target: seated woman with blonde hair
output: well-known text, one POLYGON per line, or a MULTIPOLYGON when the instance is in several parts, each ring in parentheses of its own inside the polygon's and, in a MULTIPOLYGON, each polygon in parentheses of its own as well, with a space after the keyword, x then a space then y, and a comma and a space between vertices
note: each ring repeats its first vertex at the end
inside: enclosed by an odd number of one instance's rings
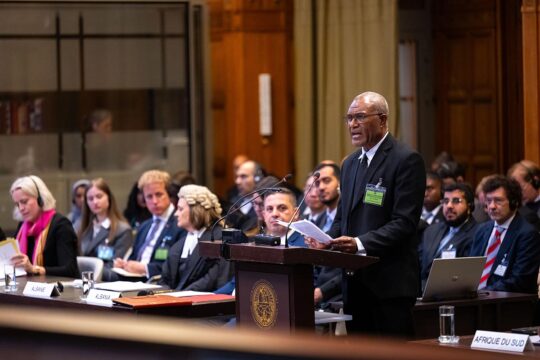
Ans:
POLYGON ((56 201, 45 184, 39 177, 32 175, 16 179, 9 190, 15 204, 14 219, 21 221, 16 236, 21 253, 12 257, 11 262, 17 267, 22 267, 28 274, 39 275, 50 275, 72 277, 78 277, 79 273, 76 260, 77 248, 77 238, 70 221, 55 210, 56 201))
MULTIPOLYGON (((222 259, 212 259, 204 257, 199 254, 198 242, 202 240, 211 240, 212 225, 219 219, 222 209, 217 197, 207 187, 196 185, 185 185, 180 190, 178 194, 179 199, 176 214, 178 221, 178 226, 185 229, 188 233, 181 238, 170 248, 168 256, 163 268, 160 283, 172 289, 200 291, 214 291, 226 283, 232 276, 231 269, 229 263, 222 259)), ((215 238, 221 238, 221 228, 218 224, 214 230, 215 238)))

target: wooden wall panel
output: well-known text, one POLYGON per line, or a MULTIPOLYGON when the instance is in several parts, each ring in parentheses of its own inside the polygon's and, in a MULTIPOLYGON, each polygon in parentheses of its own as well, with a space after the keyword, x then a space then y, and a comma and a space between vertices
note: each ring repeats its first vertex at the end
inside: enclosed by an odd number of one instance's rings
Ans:
POLYGON ((211 12, 212 36, 212 69, 213 91, 212 113, 214 117, 215 140, 214 155, 214 181, 216 193, 224 194, 226 188, 232 184, 233 178, 231 163, 235 155, 242 153, 259 162, 270 172, 282 176, 294 170, 293 157, 292 85, 291 36, 292 3, 288 1, 270 0, 209 0, 211 12), (259 132, 258 76, 262 73, 270 73, 271 79, 273 134, 267 137, 262 137, 259 132))

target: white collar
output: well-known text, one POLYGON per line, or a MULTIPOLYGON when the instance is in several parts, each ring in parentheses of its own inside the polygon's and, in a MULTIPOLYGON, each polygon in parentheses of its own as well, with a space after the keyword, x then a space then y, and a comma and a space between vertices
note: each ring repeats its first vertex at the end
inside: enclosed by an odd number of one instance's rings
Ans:
POLYGON ((368 166, 375 155, 378 149, 382 143, 386 138, 388 136, 389 132, 387 131, 385 135, 383 137, 377 144, 367 151, 362 147, 362 152, 360 156, 359 155, 359 159, 362 159, 364 155, 367 156, 368 166))

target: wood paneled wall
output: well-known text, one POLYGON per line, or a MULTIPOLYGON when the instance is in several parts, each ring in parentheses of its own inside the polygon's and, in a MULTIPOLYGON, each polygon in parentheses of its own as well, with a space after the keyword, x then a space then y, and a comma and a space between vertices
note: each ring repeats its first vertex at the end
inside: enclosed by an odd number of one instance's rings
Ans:
POLYGON ((283 0, 207 0, 210 6, 211 40, 212 111, 214 131, 214 190, 223 196, 225 189, 233 183, 232 160, 236 154, 242 153, 259 162, 271 173, 282 176, 294 170, 293 141, 294 137, 293 114, 293 81, 291 52, 292 34, 292 2, 283 0), (262 73, 271 74, 271 83, 273 132, 271 136, 261 137, 259 130, 259 109, 258 76, 262 73))
POLYGON ((522 9, 523 51, 523 78, 524 112, 524 122, 525 126, 524 135, 524 148, 525 158, 535 161, 540 164, 540 81, 539 77, 540 71, 540 0, 523 0, 522 9))

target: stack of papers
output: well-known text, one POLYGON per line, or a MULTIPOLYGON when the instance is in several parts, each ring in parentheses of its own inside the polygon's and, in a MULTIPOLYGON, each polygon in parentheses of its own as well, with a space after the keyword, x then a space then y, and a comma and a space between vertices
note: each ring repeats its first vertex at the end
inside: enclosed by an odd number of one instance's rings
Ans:
MULTIPOLYGON (((300 233, 305 236, 310 237, 316 240, 321 243, 329 243, 332 239, 331 237, 310 221, 304 219, 302 220, 291 223, 290 228, 300 233)), ((279 220, 278 219, 277 223, 283 226, 287 227, 289 223, 279 220)))
POLYGON ((154 289, 161 288, 161 286, 153 284, 148 284, 141 282, 117 281, 114 282, 98 283, 94 285, 94 288, 104 290, 115 291, 119 292, 136 291, 154 289))
MULTIPOLYGON (((13 238, 9 238, 0 242, 0 277, 3 281, 4 277, 4 264, 11 264, 10 259, 15 255, 19 254, 20 252, 17 241, 13 238)), ((15 271, 17 276, 24 276, 27 274, 23 268, 16 267, 15 271)))

